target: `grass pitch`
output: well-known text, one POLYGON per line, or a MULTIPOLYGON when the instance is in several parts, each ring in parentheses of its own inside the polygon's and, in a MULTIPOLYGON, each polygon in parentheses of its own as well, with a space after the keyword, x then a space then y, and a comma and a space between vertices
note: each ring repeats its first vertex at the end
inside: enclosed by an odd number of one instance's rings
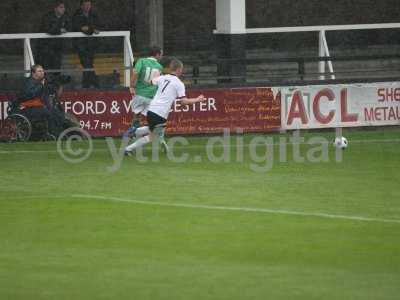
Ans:
MULTIPOLYGON (((92 156, 80 163, 72 164, 61 158, 54 143, 0 144, 0 299, 230 299, 398 299, 400 292, 400 175, 400 135, 398 131, 374 131, 370 132, 348 132, 349 148, 343 152, 343 162, 337 162, 334 149, 329 145, 328 161, 310 162, 307 155, 312 147, 306 143, 321 133, 307 134, 300 150, 305 162, 296 161, 290 144, 286 148, 286 161, 279 161, 279 146, 274 146, 273 166, 268 171, 254 172, 252 165, 264 166, 262 145, 251 155, 248 145, 258 136, 248 135, 243 139, 243 153, 238 155, 238 137, 231 137, 229 151, 230 159, 213 162, 207 159, 206 137, 188 138, 189 145, 178 144, 174 151, 177 156, 188 154, 186 162, 175 162, 162 155, 158 161, 141 162, 134 158, 124 158, 120 166, 111 172, 114 161, 105 140, 94 140, 92 156)), ((216 147, 214 156, 222 158, 223 148, 216 147)), ((334 134, 324 133, 321 138, 332 140, 334 134)), ((144 155, 150 158, 151 150, 146 149, 144 155)), ((275 141, 286 136, 273 135, 275 141)))

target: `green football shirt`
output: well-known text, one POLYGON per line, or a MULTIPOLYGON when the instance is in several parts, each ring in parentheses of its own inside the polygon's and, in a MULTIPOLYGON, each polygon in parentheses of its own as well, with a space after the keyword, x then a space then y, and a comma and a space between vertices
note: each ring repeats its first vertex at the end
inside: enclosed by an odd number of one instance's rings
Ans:
POLYGON ((157 86, 151 84, 151 81, 154 77, 157 72, 162 73, 163 68, 160 63, 156 59, 152 57, 144 58, 138 60, 134 68, 138 75, 138 79, 137 80, 135 89, 136 95, 142 96, 148 98, 153 98, 157 90, 157 86))

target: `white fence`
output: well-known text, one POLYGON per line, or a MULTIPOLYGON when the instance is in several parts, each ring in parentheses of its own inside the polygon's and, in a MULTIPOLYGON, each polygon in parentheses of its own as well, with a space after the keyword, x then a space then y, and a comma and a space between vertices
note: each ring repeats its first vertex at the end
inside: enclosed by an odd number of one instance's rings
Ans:
MULTIPOLYGON (((302 32, 319 32, 319 57, 330 57, 329 47, 326 38, 326 31, 337 31, 358 30, 387 29, 400 28, 400 23, 379 23, 377 24, 365 24, 343 25, 334 25, 312 26, 286 27, 258 28, 246 28, 245 33, 248 34, 273 33, 279 33, 302 32)), ((329 61, 320 61, 318 71, 320 74, 321 72, 320 79, 325 79, 325 69, 327 63, 329 71, 331 74, 331 79, 335 79, 332 61, 328 60, 329 61)), ((225 32, 219 32, 217 29, 213 32, 216 34, 225 34, 225 32)))
POLYGON ((24 61, 25 71, 29 71, 31 66, 35 64, 34 56, 32 51, 31 44, 31 39, 46 39, 69 38, 90 38, 113 37, 123 37, 124 55, 125 78, 124 85, 129 88, 130 82, 130 68, 133 64, 134 60, 132 49, 130 41, 130 31, 104 31, 97 34, 88 36, 80 32, 71 32, 60 35, 51 35, 43 33, 32 33, 10 34, 0 34, 0 40, 24 40, 24 61))

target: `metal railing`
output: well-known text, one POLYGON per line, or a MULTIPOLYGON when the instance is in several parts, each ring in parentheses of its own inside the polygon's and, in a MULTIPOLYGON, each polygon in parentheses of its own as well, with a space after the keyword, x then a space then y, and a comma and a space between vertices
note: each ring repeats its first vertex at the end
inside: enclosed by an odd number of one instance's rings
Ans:
POLYGON ((337 83, 373 81, 392 80, 397 80, 400 76, 400 71, 395 66, 391 68, 391 72, 385 67, 373 66, 377 61, 396 62, 400 66, 400 52, 399 54, 361 55, 352 56, 346 55, 339 55, 319 57, 317 56, 295 57, 265 58, 229 59, 219 59, 215 58, 201 59, 195 59, 184 61, 187 68, 184 78, 188 84, 200 86, 211 86, 220 83, 224 83, 224 85, 243 86, 257 84, 276 84, 280 85, 291 84, 318 84, 322 76, 327 77, 323 80, 337 83), (371 62, 371 68, 356 70, 358 69, 346 69, 336 68, 336 70, 324 70, 324 74, 319 70, 313 70, 312 66, 321 62, 328 63, 329 60, 332 63, 338 62, 351 63, 356 63, 361 62, 366 63, 371 62), (217 69, 220 64, 231 65, 239 65, 247 67, 243 74, 234 76, 223 76, 219 75, 217 69), (278 68, 271 72, 269 67, 274 65, 286 65, 286 67, 278 68), (265 66, 264 70, 256 69, 261 65, 265 66), (226 83, 231 81, 231 85, 226 83), (375 75, 379 73, 384 75, 375 75), (252 66, 256 68, 252 70, 252 66))
MULTIPOLYGON (((400 23, 378 23, 376 24, 364 24, 342 25, 334 25, 312 26, 286 27, 258 28, 246 28, 245 33, 248 34, 273 33, 280 33, 303 32, 319 32, 319 57, 330 57, 330 53, 326 37, 326 32, 331 31, 363 30, 380 29, 387 29, 400 28, 400 23)), ((335 79, 332 61, 328 59, 329 60, 320 60, 318 70, 320 74, 320 79, 325 79, 325 69, 327 63, 331 79, 335 79)), ((226 32, 221 32, 214 30, 214 34, 223 34, 226 32)))
POLYGON ((71 32, 60 35, 52 35, 44 33, 32 33, 10 34, 0 34, 0 40, 24 40, 24 68, 26 72, 29 72, 31 66, 35 64, 35 61, 31 45, 31 40, 35 39, 39 39, 82 38, 90 38, 113 37, 123 37, 124 55, 124 69, 125 74, 124 79, 124 86, 129 87, 130 83, 130 70, 134 62, 133 52, 130 41, 130 31, 103 31, 98 34, 90 35, 86 35, 80 32, 71 32))

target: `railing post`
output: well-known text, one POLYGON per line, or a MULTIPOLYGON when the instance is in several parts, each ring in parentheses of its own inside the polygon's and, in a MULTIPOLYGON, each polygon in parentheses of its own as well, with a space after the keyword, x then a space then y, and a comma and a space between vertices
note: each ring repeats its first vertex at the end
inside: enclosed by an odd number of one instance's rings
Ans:
POLYGON ((30 75, 30 69, 34 64, 34 60, 30 43, 30 39, 29 38, 25 38, 24 41, 24 65, 25 71, 26 71, 24 76, 27 77, 31 76, 30 75))
POLYGON ((197 84, 200 71, 199 70, 199 65, 196 61, 193 65, 192 71, 193 81, 194 84, 197 84))
POLYGON ((304 80, 305 72, 305 65, 304 58, 299 58, 298 62, 297 60, 298 66, 298 75, 300 76, 300 80, 304 80))
MULTIPOLYGON (((325 56, 324 39, 325 32, 326 31, 323 30, 319 31, 319 57, 323 57, 325 56)), ((321 61, 321 59, 318 64, 319 68, 318 67, 318 71, 321 75, 319 77, 320 80, 324 80, 325 78, 325 74, 324 76, 325 70, 325 61, 321 61)))
MULTIPOLYGON (((326 38, 326 34, 324 30, 322 37, 323 41, 323 45, 325 54, 326 57, 330 57, 330 53, 326 38)), ((324 62, 326 62, 328 66, 328 71, 329 69, 331 79, 335 79, 335 75, 332 73, 334 73, 333 68, 332 61, 330 60, 326 61, 324 62)))
POLYGON ((133 54, 130 42, 129 36, 127 34, 124 38, 124 64, 125 70, 124 83, 125 87, 130 87, 130 80, 131 72, 131 68, 133 64, 133 54))

